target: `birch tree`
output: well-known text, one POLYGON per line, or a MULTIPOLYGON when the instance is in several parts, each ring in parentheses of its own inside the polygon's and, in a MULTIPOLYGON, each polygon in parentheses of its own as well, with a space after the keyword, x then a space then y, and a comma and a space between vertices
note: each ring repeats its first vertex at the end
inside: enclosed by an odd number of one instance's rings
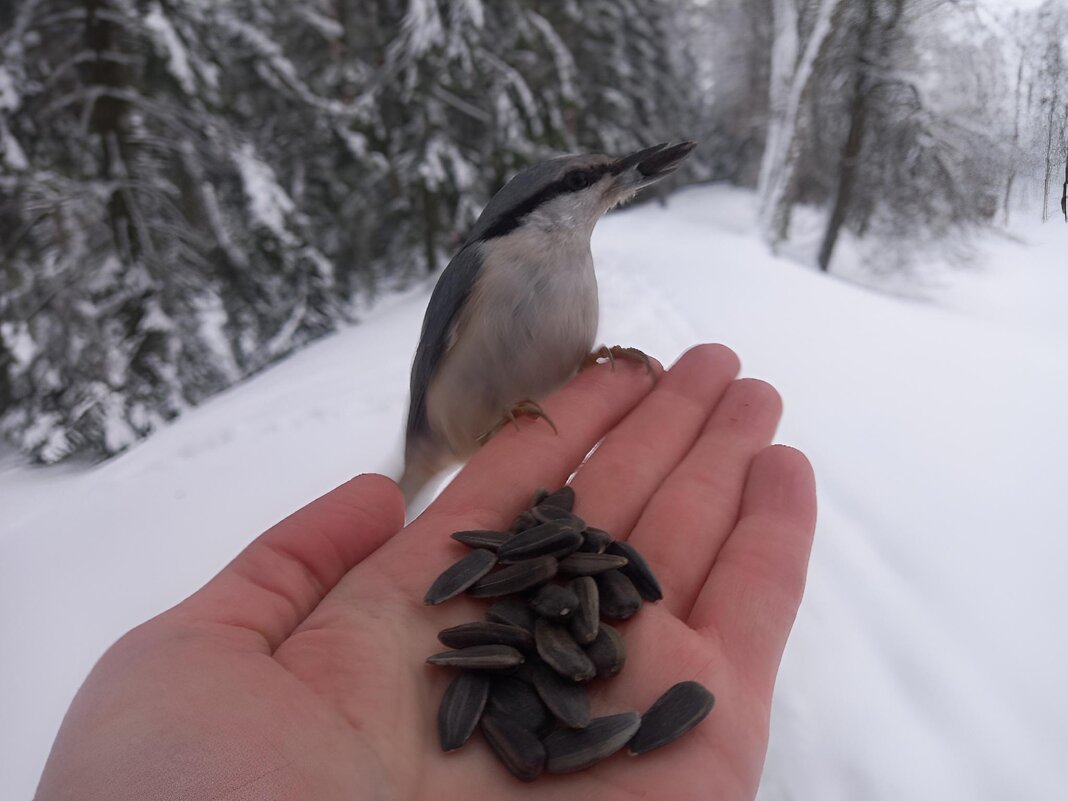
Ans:
POLYGON ((774 251, 788 236, 791 211, 797 199, 798 159, 813 119, 804 113, 806 103, 810 101, 818 71, 827 54, 837 16, 845 0, 773 0, 774 34, 771 57, 772 61, 769 90, 769 119, 765 150, 760 169, 759 194, 761 227, 765 238, 774 251), (800 29, 804 10, 813 18, 802 47, 800 29))

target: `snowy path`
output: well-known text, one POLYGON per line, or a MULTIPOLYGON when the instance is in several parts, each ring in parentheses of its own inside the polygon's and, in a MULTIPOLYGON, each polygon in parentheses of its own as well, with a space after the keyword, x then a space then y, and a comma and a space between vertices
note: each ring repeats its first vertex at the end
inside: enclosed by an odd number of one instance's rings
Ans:
MULTIPOLYGON (((1068 227, 1051 224, 1022 231, 1032 246, 994 239, 983 244, 987 269, 954 276, 932 303, 896 299, 772 258, 751 233, 750 196, 732 189, 701 189, 679 195, 667 211, 652 206, 615 215, 601 224, 593 242, 602 291, 602 340, 637 345, 668 362, 695 341, 723 341, 740 352, 745 372, 774 382, 787 404, 779 439, 807 450, 815 465, 820 489, 820 521, 807 596, 780 675, 762 800, 844 801, 1062 799, 1068 782, 1068 696, 1061 679, 1068 657, 1063 620, 1068 598, 1063 454, 1068 454, 1068 322, 1060 306, 1068 295, 1068 227)), ((65 707, 93 661, 115 637, 198 587, 259 530, 357 471, 391 469, 398 453, 409 363, 427 297, 422 292, 378 308, 364 324, 323 342, 202 407, 123 457, 87 471, 0 469, 0 798, 28 799, 65 707)))

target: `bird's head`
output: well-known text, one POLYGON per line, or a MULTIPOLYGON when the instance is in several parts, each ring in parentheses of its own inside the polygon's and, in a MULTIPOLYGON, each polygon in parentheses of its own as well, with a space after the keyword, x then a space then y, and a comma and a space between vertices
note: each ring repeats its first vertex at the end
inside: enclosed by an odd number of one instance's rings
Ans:
POLYGON ((574 233, 589 236, 598 219, 611 208, 629 199, 641 189, 674 172, 695 146, 694 141, 675 144, 664 143, 620 157, 597 154, 564 156, 538 163, 518 173, 490 200, 467 241, 489 240, 506 235, 522 227, 533 226, 546 232, 564 235, 574 233))

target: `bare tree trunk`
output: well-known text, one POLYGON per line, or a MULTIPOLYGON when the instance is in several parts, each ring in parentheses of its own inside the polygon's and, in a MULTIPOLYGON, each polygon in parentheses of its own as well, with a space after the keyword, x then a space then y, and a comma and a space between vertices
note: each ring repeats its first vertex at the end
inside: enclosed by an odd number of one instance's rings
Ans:
POLYGON ((1065 180, 1062 186, 1061 209, 1067 224, 1068 222, 1068 104, 1066 104, 1062 121, 1061 137, 1065 162, 1065 180))
POLYGON ((804 50, 794 70, 781 115, 770 120, 768 140, 761 168, 765 191, 761 198, 761 223, 765 238, 773 250, 777 250, 788 235, 791 211, 796 199, 797 163, 806 133, 806 116, 800 113, 810 94, 814 76, 823 60, 834 30, 834 16, 844 0, 818 0, 817 16, 804 50))
MULTIPOLYGON (((880 19, 877 0, 854 0, 855 5, 863 4, 864 18, 857 32, 856 53, 853 65, 853 79, 850 103, 850 125, 840 161, 837 184, 827 225, 817 259, 820 271, 827 272, 842 227, 850 210, 858 175, 864 136, 872 100, 872 94, 878 87, 878 80, 869 74, 869 65, 888 62, 894 31, 903 17, 907 0, 893 0, 889 15, 880 19)), ((865 229, 871 211, 865 212, 865 229)))
POLYGON ((862 69, 855 78, 850 113, 850 127, 842 156, 834 202, 825 233, 818 256, 818 264, 821 271, 828 272, 832 254, 851 202, 856 179, 868 109, 868 90, 862 69))
MULTIPOLYGON (((140 257, 143 243, 130 206, 130 194, 122 185, 127 182, 124 167, 124 151, 127 147, 126 132, 129 107, 126 101, 117 97, 115 91, 105 91, 87 101, 91 104, 86 117, 90 131, 98 136, 100 150, 99 159, 103 177, 113 183, 107 204, 108 216, 116 249, 128 263, 133 263, 140 257)), ((121 51, 121 27, 110 14, 104 0, 85 0, 85 45, 95 56, 82 66, 82 77, 87 86, 94 89, 114 90, 126 88, 128 80, 127 70, 115 59, 114 54, 121 51)))
POLYGON ((773 26, 768 95, 768 116, 766 140, 758 181, 758 196, 762 202, 767 199, 777 156, 780 151, 792 81, 796 69, 799 44, 798 11, 794 0, 773 0, 773 26))
POLYGON ((1053 125, 1056 103, 1051 99, 1048 126, 1048 131, 1046 161, 1044 174, 1043 195, 1043 205, 1042 218, 1043 222, 1048 221, 1049 195, 1053 166, 1052 160, 1053 154, 1053 125))
POLYGON ((1065 180, 1062 187, 1061 208, 1067 224, 1068 222, 1068 147, 1065 148, 1065 180))
POLYGON ((1013 139, 1013 163, 1010 167, 1007 179, 1003 204, 1004 224, 1008 225, 1010 213, 1011 192, 1016 174, 1015 161, 1019 145, 1019 136, 1021 104, 1021 94, 1024 64, 1025 60, 1023 52, 1021 53, 1018 68, 1015 96, 1015 105, 1013 139))

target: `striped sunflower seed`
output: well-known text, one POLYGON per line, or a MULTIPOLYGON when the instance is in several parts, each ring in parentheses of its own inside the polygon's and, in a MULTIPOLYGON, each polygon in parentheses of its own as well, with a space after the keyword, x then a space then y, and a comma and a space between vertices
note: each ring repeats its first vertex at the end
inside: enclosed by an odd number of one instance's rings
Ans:
POLYGON ((525 560, 484 576, 470 587, 468 593, 474 597, 494 597, 512 594, 542 584, 555 576, 558 568, 558 561, 553 556, 544 556, 539 558, 525 560))
POLYGON ((534 628, 535 616, 526 603, 514 598, 503 598, 491 604, 487 610, 486 616, 489 621, 520 627, 533 634, 534 628))
POLYGON ((466 743, 478 724, 486 704, 490 688, 490 680, 487 675, 476 672, 466 672, 461 673, 450 683, 443 696, 438 713, 438 731, 440 744, 443 751, 448 752, 459 748, 466 743))
POLYGON ((535 689, 533 685, 512 676, 493 677, 486 707, 486 711, 514 720, 527 729, 540 736, 546 734, 552 727, 554 719, 535 689))
POLYGON ((539 521, 528 511, 520 512, 514 519, 509 529, 513 533, 518 533, 538 525, 539 521))
POLYGON ((591 660, 571 636, 567 629, 543 619, 538 619, 535 624, 535 637, 537 652, 547 665, 564 677, 576 682, 592 679, 596 674, 596 668, 591 660))
POLYGON ((613 540, 610 534, 600 529, 591 527, 587 527, 583 533, 584 540, 578 551, 593 553, 604 553, 607 547, 613 540))
POLYGON ((565 486, 560 489, 550 494, 543 499, 539 505, 552 505, 570 512, 573 510, 576 496, 572 487, 565 486))
POLYGON ((437 605, 456 596, 476 583, 490 571, 497 562, 497 555, 490 550, 479 549, 472 552, 445 570, 433 583, 424 597, 424 604, 437 605))
POLYGON ((546 756, 545 748, 536 735, 517 722, 503 715, 495 713, 487 713, 482 717, 481 728, 484 737, 500 760, 514 776, 525 782, 533 781, 543 772, 546 756))
POLYGON ((480 645, 437 653, 427 658, 427 662, 435 665, 473 670, 510 670, 523 663, 524 657, 520 652, 511 646, 499 645, 480 645))
POLYGON ((696 726, 708 715, 714 704, 714 695, 696 681, 684 681, 673 686, 658 699, 642 717, 640 727, 627 746, 631 754, 641 754, 670 743, 696 726))
POLYGON ((505 563, 512 563, 548 555, 556 557, 566 556, 575 550, 582 541, 582 536, 579 531, 566 522, 557 521, 542 524, 517 534, 499 547, 497 553, 498 558, 505 563))
POLYGON ((603 554, 577 551, 560 560, 559 572, 565 575, 590 576, 610 570, 623 568, 627 563, 627 558, 612 554, 603 554))
POLYGON ((596 639, 599 628, 599 596, 596 583, 592 577, 582 576, 576 578, 569 582, 568 587, 579 601, 569 621, 569 630, 576 643, 583 645, 588 645, 596 639))
POLYGON ((542 523, 551 522, 562 522, 570 525, 580 532, 584 530, 586 526, 585 521, 571 512, 549 504, 545 503, 532 508, 530 512, 533 517, 542 523))
POLYGON ((533 634, 527 629, 512 625, 493 622, 470 622, 442 630, 438 634, 439 641, 448 648, 459 649, 483 645, 507 645, 522 651, 533 651, 535 646, 533 634))
POLYGON ((598 678, 605 678, 613 676, 620 672, 626 660, 626 652, 624 642, 618 630, 607 624, 601 623, 596 637, 592 643, 585 648, 586 653, 595 666, 598 678))
POLYGON ((467 530, 453 533, 451 538, 463 544, 473 548, 483 548, 496 552, 501 544, 513 536, 512 532, 505 532, 486 530, 467 530))
POLYGON ((630 618, 641 608, 642 598, 630 580, 618 570, 611 570, 594 576, 599 592, 601 614, 610 618, 621 619, 630 618))
POLYGON ((621 541, 613 541, 607 548, 607 553, 622 556, 628 560, 626 565, 620 568, 620 572, 629 578, 643 599, 650 601, 657 601, 662 599, 663 595, 660 585, 647 562, 641 555, 629 542, 621 541))
POLYGON ((633 737, 641 723, 641 718, 636 712, 628 712, 592 719, 586 728, 575 730, 557 730, 543 740, 546 753, 546 771, 553 773, 567 773, 586 769, 617 752, 633 737))
POLYGON ((591 706, 589 696, 585 685, 572 683, 559 676, 554 670, 539 662, 532 662, 524 666, 532 678, 534 687, 543 702, 556 719, 566 726, 572 728, 582 728, 589 724, 591 717, 591 706))
POLYGON ((542 585, 530 602, 530 607, 538 616, 557 621, 570 617, 579 602, 574 592, 565 587, 553 584, 542 585))

